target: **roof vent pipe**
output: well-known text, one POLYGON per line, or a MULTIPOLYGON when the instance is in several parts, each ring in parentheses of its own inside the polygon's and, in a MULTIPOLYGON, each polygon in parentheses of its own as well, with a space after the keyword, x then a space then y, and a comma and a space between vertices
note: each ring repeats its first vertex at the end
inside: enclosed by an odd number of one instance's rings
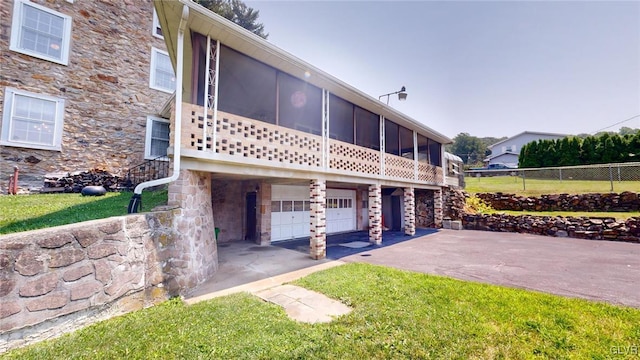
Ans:
POLYGON ((181 147, 180 141, 181 137, 182 101, 183 66, 184 34, 189 14, 189 7, 183 4, 183 9, 178 31, 177 42, 176 67, 176 83, 175 104, 175 119, 173 133, 173 171, 171 176, 141 183, 136 186, 128 207, 128 213, 137 213, 141 202, 141 193, 146 188, 170 183, 178 179, 180 173, 181 147))

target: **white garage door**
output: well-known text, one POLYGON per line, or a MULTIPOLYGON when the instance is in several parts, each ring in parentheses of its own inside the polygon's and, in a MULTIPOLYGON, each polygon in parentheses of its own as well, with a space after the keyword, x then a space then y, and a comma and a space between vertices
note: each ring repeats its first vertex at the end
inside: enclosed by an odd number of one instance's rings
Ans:
MULTIPOLYGON (((272 185, 271 219, 271 241, 273 242, 310 236, 310 212, 309 187, 301 186, 272 185)), ((356 230, 356 215, 355 200, 356 196, 354 190, 334 189, 327 189, 326 221, 328 234, 356 230)))
POLYGON ((272 185, 272 191, 271 214, 271 240, 272 242, 310 236, 310 212, 309 187, 303 186, 294 186, 272 185))
POLYGON ((334 189, 328 189, 327 192, 326 220, 327 228, 327 233, 329 234, 356 230, 356 206, 355 202, 356 194, 354 190, 334 189))

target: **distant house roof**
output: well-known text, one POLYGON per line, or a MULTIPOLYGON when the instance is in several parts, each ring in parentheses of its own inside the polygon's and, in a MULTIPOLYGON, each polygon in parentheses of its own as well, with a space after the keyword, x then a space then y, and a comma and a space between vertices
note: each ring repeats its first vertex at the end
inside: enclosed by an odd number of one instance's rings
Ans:
POLYGON ((516 135, 488 146, 489 149, 493 149, 492 148, 502 144, 511 140, 514 138, 521 136, 525 134, 539 135, 546 136, 552 136, 561 138, 569 136, 571 135, 566 134, 561 134, 553 133, 541 132, 525 131, 516 135))
POLYGON ((490 155, 486 157, 483 161, 490 161, 502 156, 508 155, 512 155, 518 157, 519 157, 519 153, 513 152, 511 150, 507 150, 506 152, 495 155, 490 155))

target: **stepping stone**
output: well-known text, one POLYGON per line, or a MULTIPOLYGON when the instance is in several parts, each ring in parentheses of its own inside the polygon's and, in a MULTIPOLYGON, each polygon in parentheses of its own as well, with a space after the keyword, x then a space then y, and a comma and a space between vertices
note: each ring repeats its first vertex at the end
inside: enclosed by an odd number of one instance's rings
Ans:
POLYGON ((323 294, 300 287, 292 285, 281 285, 253 293, 264 300, 278 305, 283 307, 289 317, 297 321, 309 323, 315 323, 328 322, 332 321, 335 317, 348 314, 352 309, 338 301, 329 298, 323 294))

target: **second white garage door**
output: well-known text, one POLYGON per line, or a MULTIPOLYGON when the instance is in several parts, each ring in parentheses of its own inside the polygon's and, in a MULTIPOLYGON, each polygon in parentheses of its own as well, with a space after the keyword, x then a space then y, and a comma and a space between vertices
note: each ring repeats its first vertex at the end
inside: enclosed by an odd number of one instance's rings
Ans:
MULTIPOLYGON (((305 186, 272 185, 271 224, 271 242, 310 236, 310 211, 309 188, 305 186)), ((327 207, 326 211, 327 229, 327 234, 356 230, 355 190, 327 189, 327 207)))

